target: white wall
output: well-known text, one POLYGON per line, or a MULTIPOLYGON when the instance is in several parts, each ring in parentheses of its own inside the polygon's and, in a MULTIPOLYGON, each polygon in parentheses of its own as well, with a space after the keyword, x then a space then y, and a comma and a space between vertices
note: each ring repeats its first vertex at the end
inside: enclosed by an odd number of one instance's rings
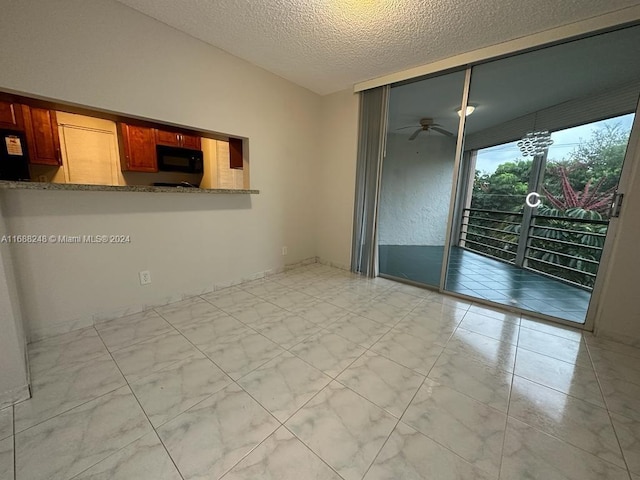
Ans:
MULTIPOLYGON (((13 264, 7 243, 0 243, 0 393, 0 408, 13 403, 29 398, 28 377, 26 362, 25 339, 18 293, 15 285, 13 264)), ((7 235, 7 229, 4 220, 0 215, 0 236, 7 235)), ((3 210, 3 206, 0 201, 0 214, 3 210)))
POLYGON ((386 155, 383 165, 382 182, 379 205, 379 221, 378 228, 380 245, 413 245, 442 246, 445 242, 455 154, 455 140, 438 134, 421 134, 413 141, 408 140, 408 136, 393 133, 387 136, 386 155))
POLYGON ((317 201, 315 220, 317 240, 317 254, 321 261, 343 268, 349 268, 351 255, 351 243, 353 223, 353 211, 355 196, 355 179, 357 155, 359 96, 350 90, 335 93, 322 98, 322 111, 317 127, 317 133, 321 141, 320 154, 316 170, 316 190, 315 194, 317 201))
POLYGON ((250 138, 251 187, 260 189, 260 195, 219 196, 195 194, 171 194, 41 191, 3 191, 1 196, 6 205, 5 218, 10 233, 131 234, 131 244, 118 246, 64 245, 32 245, 13 248, 18 287, 22 293, 24 314, 33 339, 92 323, 94 317, 114 316, 211 288, 216 284, 235 281, 316 256, 315 221, 315 170, 320 142, 318 125, 322 102, 319 96, 117 3, 109 0, 34 0, 27 2, 3 1, 0 22, 0 63, 11 68, 0 68, 0 88, 132 115, 250 138), (151 271, 153 284, 140 287, 136 274, 145 268, 151 271), (288 257, 281 256, 281 247, 287 245, 288 257))
MULTIPOLYGON (((602 291, 596 305, 595 331, 597 335, 640 347, 640 303, 638 299, 638 277, 640 270, 640 255, 638 255, 638 240, 640 236, 640 217, 638 213, 640 206, 640 145, 639 132, 635 130, 635 135, 631 137, 626 162, 633 162, 628 170, 626 163, 624 172, 630 171, 629 179, 621 179, 621 190, 625 194, 621 214, 616 222, 612 247, 607 270, 599 272, 597 281, 602 284, 602 291)), ((637 117, 635 127, 640 124, 637 117)))

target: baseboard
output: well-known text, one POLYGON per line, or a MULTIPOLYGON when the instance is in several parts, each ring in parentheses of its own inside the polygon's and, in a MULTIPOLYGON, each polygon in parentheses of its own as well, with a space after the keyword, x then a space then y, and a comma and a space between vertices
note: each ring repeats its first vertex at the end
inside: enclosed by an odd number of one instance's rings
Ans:
POLYGON ((93 319, 89 317, 58 323, 39 328, 35 328, 28 324, 28 343, 31 343, 48 338, 53 337, 73 331, 88 327, 93 326, 93 319))
POLYGON ((0 409, 9 406, 13 405, 17 403, 28 399, 31 397, 30 388, 27 384, 19 387, 0 393, 0 409))
POLYGON ((351 271, 351 266, 349 265, 344 264, 324 259, 320 257, 318 257, 318 263, 335 268, 336 268, 347 271, 351 271))
POLYGON ((595 329, 594 336, 601 339, 613 341, 619 343, 633 347, 640 348, 640 339, 627 335, 611 333, 607 333, 603 332, 599 329, 595 329))
POLYGON ((285 264, 284 269, 284 271, 288 271, 291 270, 312 264, 318 263, 317 262, 317 257, 314 256, 300 261, 288 264, 285 264))

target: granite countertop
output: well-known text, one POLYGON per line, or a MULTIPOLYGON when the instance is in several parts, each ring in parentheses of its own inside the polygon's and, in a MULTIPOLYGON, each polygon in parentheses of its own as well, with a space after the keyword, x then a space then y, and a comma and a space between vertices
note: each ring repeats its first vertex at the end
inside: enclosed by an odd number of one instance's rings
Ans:
POLYGON ((109 191, 132 192, 171 193, 212 194, 259 194, 259 190, 217 189, 207 189, 184 187, 165 187, 129 185, 125 186, 95 185, 33 182, 11 181, 0 181, 0 189, 48 190, 87 191, 109 191))

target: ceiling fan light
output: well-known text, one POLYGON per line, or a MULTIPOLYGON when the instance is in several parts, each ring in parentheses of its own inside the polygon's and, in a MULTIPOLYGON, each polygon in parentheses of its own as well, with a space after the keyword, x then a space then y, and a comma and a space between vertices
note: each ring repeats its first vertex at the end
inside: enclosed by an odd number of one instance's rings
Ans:
MULTIPOLYGON (((466 111, 465 116, 469 116, 470 115, 475 111, 476 107, 472 105, 468 105, 466 108, 466 111)), ((458 116, 461 116, 462 108, 458 108, 457 111, 458 116)))

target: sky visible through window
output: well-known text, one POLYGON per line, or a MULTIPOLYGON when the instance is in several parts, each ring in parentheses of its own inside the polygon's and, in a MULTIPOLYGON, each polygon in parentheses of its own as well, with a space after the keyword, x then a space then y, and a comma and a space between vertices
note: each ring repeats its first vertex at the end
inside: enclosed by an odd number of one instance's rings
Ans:
MULTIPOLYGON (((630 131, 633 122, 634 114, 629 114, 612 118, 567 129, 551 133, 554 143, 549 149, 548 159, 559 160, 568 157, 571 152, 578 146, 581 141, 587 141, 591 136, 592 132, 608 125, 619 125, 623 130, 630 131)), ((500 164, 523 159, 517 146, 517 141, 478 150, 476 164, 476 169, 485 174, 492 174, 500 164)))

